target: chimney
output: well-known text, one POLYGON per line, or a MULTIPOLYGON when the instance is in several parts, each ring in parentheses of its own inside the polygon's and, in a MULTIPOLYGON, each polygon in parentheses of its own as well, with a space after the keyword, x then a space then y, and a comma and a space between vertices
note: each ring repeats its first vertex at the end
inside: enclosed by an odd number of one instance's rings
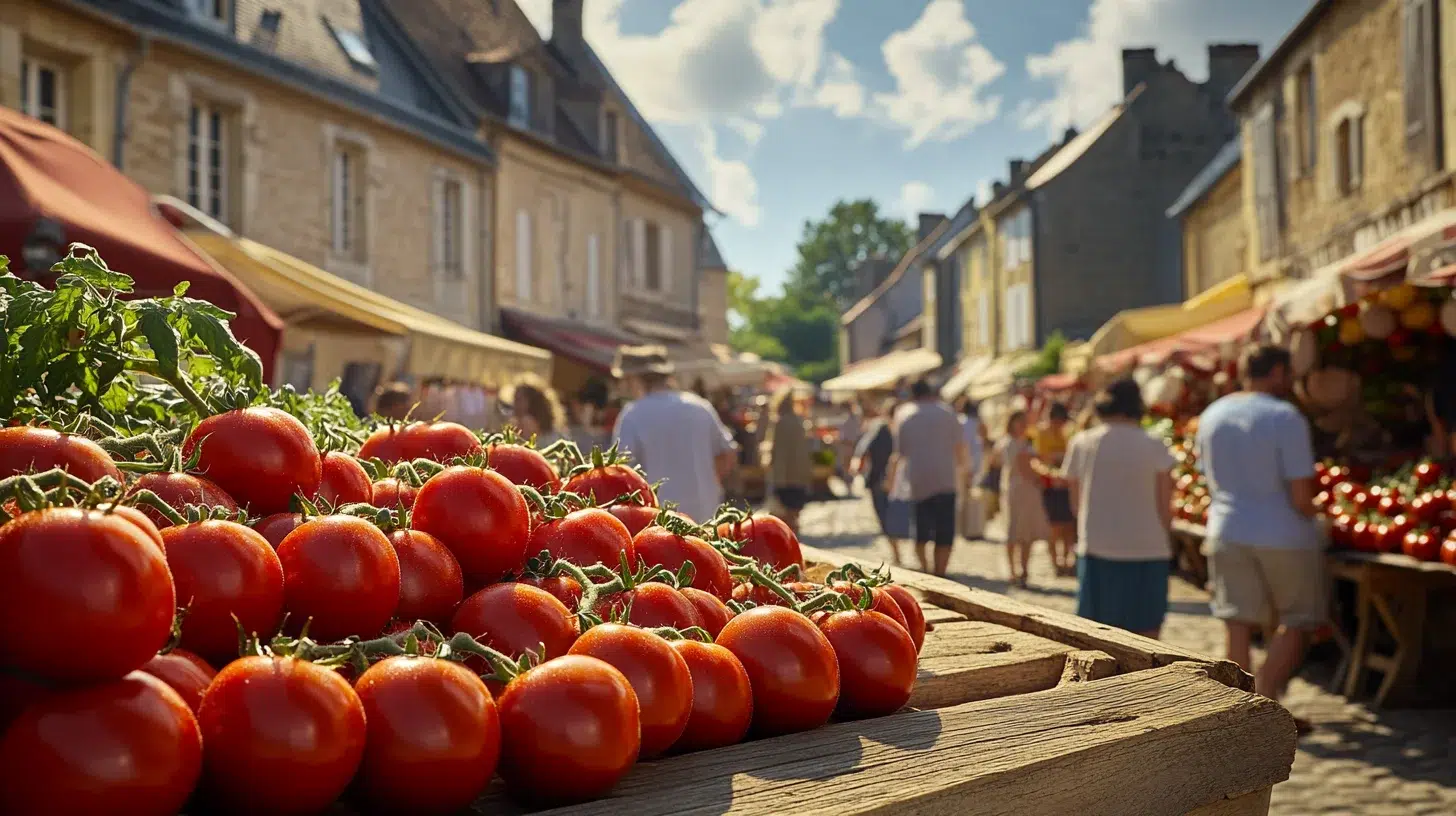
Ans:
POLYGON ((1004 192, 1006 188, 1005 184, 999 181, 997 181, 992 183, 992 201, 1000 197, 1004 192))
POLYGON ((1079 134, 1077 127, 1068 127, 1064 133, 1063 140, 1064 145, 1069 143, 1075 139, 1079 134))
POLYGON ((1009 161, 1009 176, 1008 180, 1013 186, 1022 180, 1026 163, 1023 159, 1013 159, 1009 161))
POLYGON ((1209 66, 1208 79, 1205 85, 1211 95, 1222 105, 1228 95, 1241 79, 1259 60, 1259 46, 1255 44, 1209 44, 1208 49, 1208 60, 1209 66))
POLYGON ((929 237, 940 224, 946 220, 946 215, 942 213, 920 213, 918 216, 918 230, 917 235, 918 241, 922 241, 929 237))
POLYGON ((1130 95, 1135 88, 1161 70, 1157 58, 1155 49, 1151 48, 1122 49, 1122 63, 1124 96, 1130 95))
POLYGON ((583 8, 584 0, 552 0, 552 41, 559 43, 578 43, 583 41, 583 8))

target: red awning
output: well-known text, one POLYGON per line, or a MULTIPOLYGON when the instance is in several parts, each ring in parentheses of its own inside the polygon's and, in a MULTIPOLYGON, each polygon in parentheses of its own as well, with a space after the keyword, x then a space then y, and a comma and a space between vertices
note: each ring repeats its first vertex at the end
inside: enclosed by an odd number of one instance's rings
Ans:
POLYGON ((1255 307, 1180 333, 1141 344, 1098 358, 1097 365, 1105 371, 1115 371, 1133 367, 1140 364, 1160 364, 1177 354, 1189 354, 1209 351, 1225 343, 1239 342, 1250 338, 1264 317, 1265 308, 1255 307))
POLYGON ((167 296, 179 282, 190 281, 189 296, 211 302, 238 315, 231 324, 235 335, 261 357, 266 379, 271 380, 284 323, 248 289, 205 256, 194 250, 154 208, 149 193, 78 141, 55 128, 8 109, 0 108, 0 253, 9 257, 12 273, 43 281, 49 269, 27 269, 23 250, 28 240, 48 240, 60 256, 73 241, 95 246, 109 266, 135 279, 136 297, 167 296))
POLYGON ((576 362, 599 373, 610 373, 619 346, 642 344, 642 340, 626 333, 613 330, 587 328, 578 323, 544 317, 515 309, 502 308, 502 326, 510 339, 549 350, 554 354, 576 362))
POLYGON ((1365 253, 1349 261, 1341 270, 1345 276, 1356 280, 1371 281, 1405 270, 1410 260, 1409 252, 1411 240, 1408 236, 1397 235, 1377 245, 1365 253))

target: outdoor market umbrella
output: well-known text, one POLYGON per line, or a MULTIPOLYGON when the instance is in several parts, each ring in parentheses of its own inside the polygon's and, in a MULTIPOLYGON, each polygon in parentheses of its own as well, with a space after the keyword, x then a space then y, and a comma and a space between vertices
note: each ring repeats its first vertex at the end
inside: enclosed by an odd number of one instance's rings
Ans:
POLYGON ((270 382, 284 323, 246 287, 189 244, 154 208, 149 193, 83 144, 58 129, 10 109, 0 108, 0 255, 8 256, 13 274, 47 283, 50 264, 59 259, 73 241, 95 246, 109 266, 134 278, 137 297, 166 296, 182 281, 190 281, 188 296, 211 302, 238 315, 232 322, 233 333, 261 358, 266 378, 270 382))

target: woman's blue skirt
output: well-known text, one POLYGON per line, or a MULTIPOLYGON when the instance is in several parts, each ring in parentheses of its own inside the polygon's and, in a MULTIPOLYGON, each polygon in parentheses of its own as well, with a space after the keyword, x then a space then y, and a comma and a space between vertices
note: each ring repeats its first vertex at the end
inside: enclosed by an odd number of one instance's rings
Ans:
POLYGON ((1084 554, 1078 557, 1078 579, 1077 616, 1136 632, 1151 632, 1161 628, 1168 609, 1170 563, 1168 559, 1127 561, 1101 558, 1084 554))

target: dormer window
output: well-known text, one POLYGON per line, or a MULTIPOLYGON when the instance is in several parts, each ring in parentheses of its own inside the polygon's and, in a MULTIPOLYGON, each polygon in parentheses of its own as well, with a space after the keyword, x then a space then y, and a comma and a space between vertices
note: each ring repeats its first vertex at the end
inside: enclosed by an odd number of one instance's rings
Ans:
POLYGON ((608 160, 614 162, 620 161, 619 144, 619 120, 616 112, 607 111, 603 113, 601 127, 601 137, 602 155, 608 160))
POLYGON ((531 120, 531 99, 532 85, 530 72, 522 65, 512 64, 509 69, 509 100, 508 123, 514 127, 524 129, 529 128, 531 120))
POLYGON ((227 24, 229 17, 229 0, 185 0, 184 4, 189 17, 194 21, 216 26, 223 26, 227 24))
POLYGON ((366 42, 359 32, 341 27, 326 19, 329 28, 339 45, 354 68, 370 72, 377 72, 377 64, 366 42))

